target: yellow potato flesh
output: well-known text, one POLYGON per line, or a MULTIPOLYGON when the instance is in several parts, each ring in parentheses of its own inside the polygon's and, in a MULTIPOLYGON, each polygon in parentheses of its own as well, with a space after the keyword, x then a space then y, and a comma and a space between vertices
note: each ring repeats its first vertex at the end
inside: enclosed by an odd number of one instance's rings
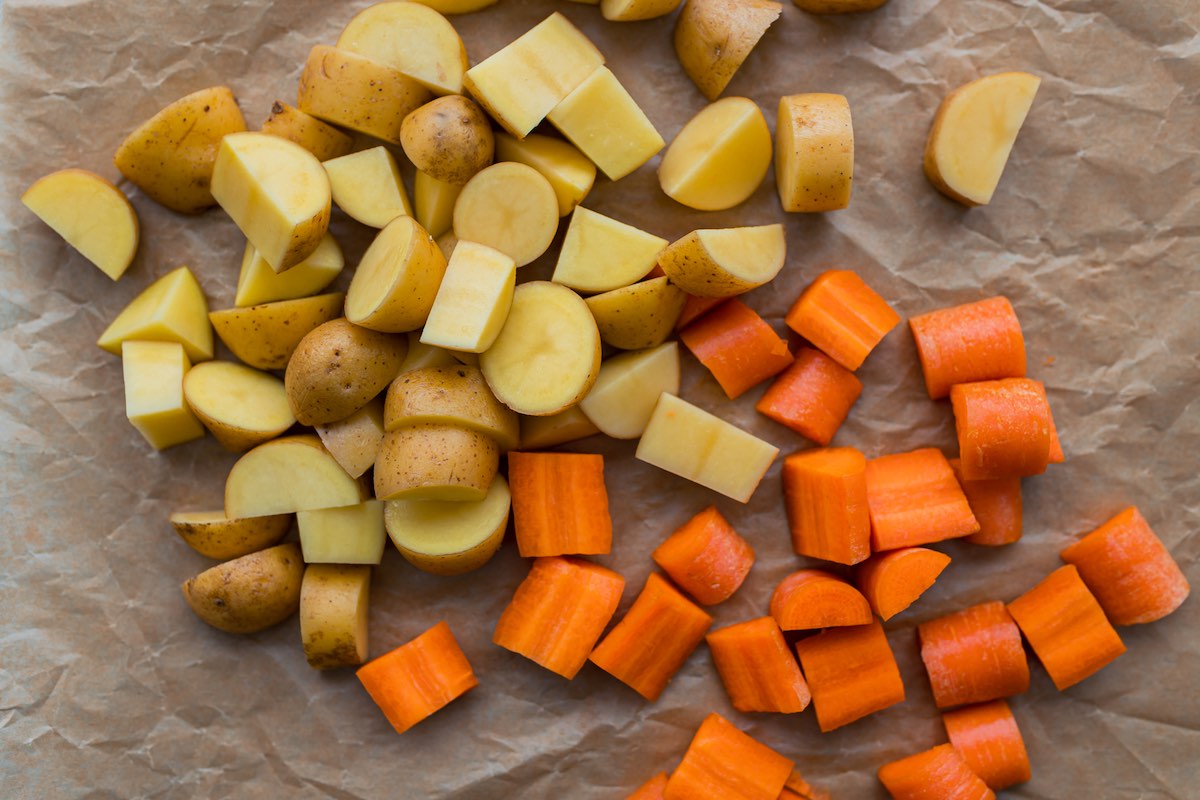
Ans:
POLYGON ((227 477, 225 489, 225 512, 228 518, 254 517, 308 510, 356 505, 363 501, 361 484, 344 471, 314 435, 298 435, 272 440, 252 449, 237 461, 227 477))
POLYGON ((522 416, 520 420, 520 450, 538 450, 599 434, 600 430, 582 411, 578 406, 573 406, 563 411, 549 416, 522 416))
POLYGON ((461 39, 449 21, 427 5, 409 2, 382 2, 368 7, 353 17, 343 30, 337 42, 337 47, 361 55, 399 71, 440 95, 462 94, 463 78, 468 66, 467 54, 461 39))
POLYGON ((761 111, 753 101, 743 97, 729 97, 709 105, 690 120, 671 143, 661 161, 658 172, 661 187, 666 194, 681 204, 700 210, 721 210, 730 208, 746 200, 762 182, 770 166, 772 149, 771 134, 761 111))
POLYGON ((684 291, 701 297, 724 297, 740 294, 762 285, 775 278, 784 266, 786 253, 786 239, 782 224, 694 231, 671 245, 659 255, 658 263, 673 283, 684 291))
POLYGON ((596 177, 596 166, 574 146, 567 142, 547 136, 531 134, 521 141, 505 133, 497 133, 495 140, 495 161, 518 162, 532 167, 550 182, 558 201, 560 217, 569 214, 590 192, 596 177))
POLYGON ((414 194, 415 217, 431 236, 436 239, 451 229, 453 222, 453 209, 458 196, 462 190, 462 186, 440 181, 425 173, 418 170, 415 177, 414 194))
POLYGON ((512 258, 517 267, 525 266, 541 256, 550 246, 558 229, 558 200, 548 181, 536 170, 526 165, 512 162, 501 162, 486 168, 478 173, 465 185, 456 202, 453 217, 453 231, 458 240, 476 242, 496 249, 512 258))
POLYGON ((308 258, 281 273, 276 273, 257 252, 251 243, 247 243, 236 288, 235 307, 245 307, 284 300, 307 297, 320 291, 333 281, 341 272, 344 266, 344 257, 341 249, 331 234, 326 234, 317 248, 308 258))
POLYGON ((618 439, 633 439, 641 436, 662 393, 677 395, 680 388, 680 368, 677 342, 668 342, 652 349, 619 354, 603 361, 596 384, 580 404, 581 411, 606 435, 618 439))
POLYGON ((369 566, 354 566, 327 564, 315 564, 306 568, 301 585, 299 614, 301 637, 306 659, 313 668, 322 670, 361 664, 366 660, 368 651, 368 607, 371 570, 369 566))
POLYGON ((612 21, 638 21, 652 19, 671 14, 680 5, 680 0, 603 0, 600 4, 602 16, 606 19, 612 21))
POLYGON ((227 449, 240 452, 281 434, 297 422, 289 407, 283 382, 273 375, 230 362, 212 361, 200 364, 188 371, 184 381, 184 395, 189 406, 202 422, 227 449))
POLYGON ((502 476, 497 475, 483 500, 472 502, 446 502, 401 500, 387 502, 385 520, 387 532, 393 543, 405 558, 417 568, 436 574, 447 575, 463 574, 483 566, 499 548, 507 529, 511 498, 507 483, 502 476))
POLYGON ((353 477, 358 478, 374 464, 383 435, 383 400, 377 398, 345 419, 323 425, 315 426, 315 430, 326 448, 342 468, 353 477))
POLYGON ((378 331, 395 333, 416 330, 424 325, 435 299, 447 265, 446 260, 429 234, 412 217, 402 216, 394 219, 381 230, 360 261, 346 296, 346 317, 350 322, 378 331))
POLYGON ((417 369, 428 367, 450 366, 459 363, 452 353, 437 346, 425 344, 420 341, 421 331, 414 331, 408 333, 408 351, 400 370, 401 374, 417 369))
POLYGON ((45 176, 34 183, 21 197, 22 203, 48 225, 71 246, 112 279, 119 279, 132 262, 139 243, 139 227, 137 215, 123 193, 103 177, 81 169, 66 169, 45 176))
POLYGON ((300 145, 310 152, 321 162, 342 156, 351 152, 354 143, 353 138, 334 127, 309 114, 277 100, 273 105, 271 113, 261 126, 261 132, 286 138, 300 145))
POLYGON ((627 224, 578 206, 573 213, 552 278, 556 282, 582 292, 604 292, 626 286, 642 278, 654 268, 658 255, 668 245, 666 240, 627 224))
POLYGON ((399 144, 402 125, 405 117, 430 99, 431 95, 428 89, 396 69, 352 52, 319 44, 311 50, 300 80, 297 103, 302 111, 326 122, 371 136, 393 144, 399 144))
POLYGON ((296 515, 303 557, 306 563, 363 564, 380 564, 386 540, 383 520, 383 503, 377 500, 369 500, 360 504, 336 508, 306 510, 300 511, 296 515))
POLYGON ((489 348, 495 340, 507 317, 515 286, 515 263, 509 256, 484 245, 465 241, 459 243, 451 257, 421 335, 421 342, 454 350, 479 353, 489 348))
POLYGON ((611 346, 629 350, 637 350, 659 346, 670 335, 686 301, 686 293, 663 277, 643 281, 587 298, 586 303, 596 323, 602 340, 611 346))
POLYGON ((777 118, 776 139, 776 173, 777 189, 783 209, 789 212, 822 212, 846 208, 850 202, 853 182, 854 140, 850 108, 844 95, 813 93, 781 97, 777 118))
POLYGON ((190 363, 182 345, 175 342, 126 341, 122 347, 122 360, 127 418, 156 451, 202 437, 205 429, 189 408, 184 398, 183 385, 190 363))
POLYGON ((380 146, 327 161, 322 164, 329 178, 333 202, 350 217, 369 227, 382 228, 398 216, 412 216, 412 209, 395 159, 384 147, 380 146))
POLYGON ((213 358, 213 329, 208 318, 207 300, 199 283, 187 266, 181 266, 159 279, 131 301, 104 331, 96 343, 103 349, 117 355, 121 354, 122 343, 129 340, 158 341, 172 341, 182 344, 189 358, 194 362, 213 358))
POLYGON ((297 346, 306 334, 320 325, 341 315, 344 297, 341 293, 329 293, 310 297, 262 304, 244 308, 221 309, 208 314, 212 329, 237 358, 250 366, 260 369, 284 369, 297 346))
POLYGON ((445 15, 458 15, 472 13, 489 7, 495 4, 499 0, 413 0, 429 7, 445 15))

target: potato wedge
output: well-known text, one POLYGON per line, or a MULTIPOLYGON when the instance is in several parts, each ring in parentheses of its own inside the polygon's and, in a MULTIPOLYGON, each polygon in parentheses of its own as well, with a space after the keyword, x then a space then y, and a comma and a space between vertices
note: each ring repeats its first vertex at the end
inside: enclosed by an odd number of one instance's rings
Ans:
POLYGON ((462 186, 441 181, 419 170, 415 177, 413 202, 417 221, 435 240, 452 229, 453 221, 453 209, 458 197, 462 190, 462 186))
POLYGON ((535 169, 549 181, 558 201, 560 217, 569 214, 589 193, 594 183, 597 170, 595 164, 570 143, 551 137, 532 133, 520 141, 507 133, 496 133, 496 160, 522 163, 535 169))
POLYGON ((767 283, 776 277, 785 264, 786 242, 784 228, 780 223, 771 225, 694 231, 673 243, 659 255, 658 263, 671 282, 687 293, 702 297, 727 297, 740 294, 767 283))
POLYGON ((200 512, 176 512, 170 515, 170 522, 180 538, 195 551, 206 557, 219 560, 226 560, 235 558, 270 547, 280 541, 288 531, 292 518, 291 514, 284 514, 241 519, 227 519, 223 510, 200 512))
POLYGON ((336 279, 344 267, 344 257, 340 247, 332 235, 326 234, 317 248, 308 258, 281 273, 275 273, 249 242, 244 252, 235 295, 235 307, 246 307, 279 301, 308 297, 322 290, 336 279))
POLYGON ((388 389, 384 414, 384 429, 389 432, 407 426, 432 423, 459 426, 478 431, 495 440, 502 450, 514 449, 518 443, 519 425, 517 414, 500 402, 492 392, 478 367, 464 365, 428 367, 400 374, 388 389))
POLYGON ((460 242, 451 257, 421 335, 421 342, 458 351, 479 353, 491 347, 507 318, 515 286, 515 263, 511 258, 497 250, 474 242, 460 242))
POLYGON ((793 0, 794 4, 803 11, 814 14, 835 14, 856 13, 874 10, 886 4, 889 0, 793 0))
POLYGON ((341 315, 344 297, 342 293, 329 293, 316 296, 257 305, 245 308, 233 308, 214 311, 207 314, 213 329, 221 340, 237 358, 252 367, 265 370, 284 369, 300 341, 314 328, 341 315))
POLYGON ((306 563, 363 564, 376 565, 381 562, 386 540, 383 517, 383 503, 377 500, 368 500, 360 504, 335 508, 297 511, 296 517, 303 557, 306 563))
POLYGON ((624 22, 647 20, 669 15, 674 12, 679 5, 681 0, 601 0, 600 4, 602 16, 607 20, 624 22))
POLYGON ((635 282, 647 275, 656 265, 658 254, 668 245, 667 240, 580 206, 574 210, 551 280, 584 293, 604 292, 623 287, 635 282))
POLYGON ((456 202, 453 217, 453 231, 458 239, 487 245, 511 257, 518 267, 527 265, 546 252, 553 240, 558 226, 558 200, 549 182, 533 168, 520 163, 500 162, 480 171, 465 185, 456 202))
POLYGON ((183 388, 185 377, 191 366, 183 346, 176 342, 125 341, 122 346, 122 361, 126 412, 127 418, 153 448, 160 450, 202 437, 205 429, 185 402, 183 388))
POLYGON ((369 227, 382 228, 398 216, 412 216, 412 210, 397 163, 386 147, 380 146, 327 161, 322 164, 329 179, 334 203, 351 218, 369 227))
POLYGON ((363 407, 387 387, 398 374, 407 350, 407 338, 382 333, 361 327, 341 318, 322 324, 307 334, 294 351, 285 371, 285 384, 288 403, 297 421, 305 425, 325 424, 346 418, 363 407))
POLYGON ((556 414, 536 417, 521 415, 520 420, 520 450, 540 450, 599 434, 600 430, 595 425, 576 405, 556 414))
POLYGON ((836 210, 848 207, 851 198, 854 160, 854 138, 850 110, 847 99, 842 95, 813 93, 787 96, 780 99, 776 132, 776 182, 781 204, 785 212, 819 212, 836 210))
POLYGON ((723 210, 738 205, 750 197, 762 182, 770 168, 772 147, 770 131, 760 109, 752 100, 742 97, 728 97, 711 104, 695 115, 680 131, 663 156, 658 171, 659 180, 664 193, 683 205, 700 210, 723 210))
POLYGON ((347 474, 322 445, 318 437, 307 434, 283 437, 269 441, 247 452, 235 463, 227 477, 225 488, 225 513, 229 519, 238 519, 292 513, 297 511, 357 505, 365 499, 362 483, 347 474))
POLYGON ((462 94, 464 74, 469 64, 465 46, 450 22, 429 6, 410 2, 381 2, 366 8, 353 17, 343 30, 336 46, 397 70, 439 95, 462 94))
POLYGON ((276 100, 272 106, 271 112, 260 128, 261 132, 282 137, 298 144, 313 154, 321 162, 348 154, 352 151, 354 143, 353 138, 334 127, 309 114, 283 102, 276 100))
POLYGON ((156 281, 132 300, 108 326, 97 341, 98 347, 120 356, 123 342, 131 340, 178 342, 183 346, 189 359, 194 362, 208 360, 213 357, 213 326, 209 323, 207 301, 200 285, 188 267, 181 266, 156 281))
POLYGON ((497 475, 483 500, 472 502, 447 502, 404 500, 390 501, 386 504, 385 521, 388 536, 406 560, 421 570, 440 575, 459 575, 478 569, 488 562, 500 547, 508 526, 511 497, 507 483, 502 476, 497 475))
POLYGON ((435 300, 447 266, 445 257, 428 233, 410 216, 396 217, 381 230, 363 256, 352 280, 346 298, 346 318, 355 324, 378 331, 396 333, 416 330, 424 325, 435 300))
POLYGON ((374 464, 383 435, 383 399, 377 396, 365 406, 344 419, 314 427, 323 444, 342 468, 354 478, 360 477, 374 464))
POLYGON ((402 124, 401 141, 405 154, 418 170, 442 181, 462 186, 475 174, 492 163, 494 154, 494 138, 488 117, 476 103, 460 94, 438 98, 420 107, 408 115, 402 124))
POLYGON ((420 83, 391 67, 347 50, 320 45, 311 50, 300 79, 297 103, 302 111, 324 121, 395 144, 400 144, 400 132, 404 118, 431 98, 430 92, 420 83))
POLYGON ((306 660, 312 668, 323 670, 362 664, 368 656, 368 605, 371 570, 369 566, 353 566, 330 564, 313 564, 305 569, 302 581, 299 607, 301 638, 306 660))
POLYGON ((135 211, 123 193, 109 181, 94 173, 80 169, 63 169, 40 178, 21 195, 21 202, 77 251, 112 279, 117 280, 128 269, 137 251, 139 240, 139 222, 135 211))
POLYGON ((670 335, 687 299, 687 294, 664 276, 643 281, 587 298, 586 304, 596 323, 601 339, 611 346, 627 350, 640 350, 658 346, 670 335))
POLYGON ((771 0, 687 0, 677 19, 674 34, 674 47, 681 66, 708 101, 716 100, 765 33, 781 14, 784 6, 771 0))
POLYGON ((246 555, 213 567, 186 581, 181 587, 185 600, 196 615, 207 624, 229 633, 254 633, 281 623, 298 611, 304 566, 297 544, 287 543, 246 555))
POLYGON ((435 424, 420 424, 402 427, 385 434, 374 469, 374 484, 376 497, 382 500, 398 500, 478 501, 484 498, 497 472, 499 461, 499 448, 493 439, 477 431, 453 425, 435 424))
POLYGON ((194 414, 225 448, 233 452, 242 452, 279 435, 295 424, 296 420, 289 408, 283 381, 270 374, 228 361, 211 361, 197 365, 188 371, 183 382, 184 397, 194 414))
POLYGON ((603 362, 595 385, 579 406, 583 413, 606 435, 617 439, 635 439, 642 435, 660 397, 663 393, 678 395, 680 386, 680 368, 677 342, 668 342, 654 348, 614 355, 603 362))

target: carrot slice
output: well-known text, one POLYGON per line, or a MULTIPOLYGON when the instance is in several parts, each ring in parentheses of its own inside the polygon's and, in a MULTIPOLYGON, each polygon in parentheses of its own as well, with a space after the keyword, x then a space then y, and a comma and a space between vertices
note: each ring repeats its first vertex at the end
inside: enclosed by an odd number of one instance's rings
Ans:
POLYGON ((811 698, 808 687, 776 621, 771 617, 762 617, 714 631, 706 636, 718 673, 735 709, 745 712, 755 711, 789 713, 801 713, 808 705, 811 698))
POLYGON ((753 387, 787 368, 794 361, 787 344, 757 313, 738 299, 730 299, 680 331, 679 338, 692 353, 712 374, 728 397, 734 399, 753 387))
POLYGON ((856 575, 858 587, 876 614, 885 621, 906 609, 930 588, 951 560, 950 556, 928 548, 910 547, 878 554, 859 565, 856 575))
POLYGON ((739 535, 715 507, 709 506, 678 529, 653 551, 652 558, 676 583, 702 605, 714 605, 725 601, 738 590, 754 564, 754 551, 744 538, 739 535))
POLYGON ((442 621, 407 643, 357 669, 356 676, 397 732, 403 733, 479 684, 470 665, 446 623, 442 621))
POLYGON ((1163 618, 1179 607, 1190 593, 1189 583, 1176 562, 1136 507, 1129 507, 1061 552, 1061 559, 1076 566, 1082 579, 1113 623, 1117 625, 1128 625, 1151 622, 1163 618))
POLYGON ((1074 564, 1069 564, 1056 570, 1020 597, 1008 604, 1008 609, 1059 691, 1065 689, 1085 679, 1105 666, 1127 650, 1105 615, 1101 607, 1082 580, 1074 564))
POLYGON ((624 616, 592 652, 589 658, 592 662, 632 688, 649 701, 655 701, 671 679, 699 644, 712 623, 712 618, 656 573, 650 573, 642 591, 624 616))
POLYGON ((558 557, 544 557, 535 560, 529 573, 517 589, 512 600, 503 612, 493 635, 493 643, 526 657, 549 670, 571 680, 581 669, 617 608, 625 583, 619 574, 581 559, 558 557))
POLYGON ((789 574, 777 585, 770 602, 770 613, 782 630, 791 631, 869 624, 872 619, 872 610, 866 598, 848 582, 836 575, 822 570, 806 569, 789 574))
POLYGON ((1023 740, 1015 719, 1007 703, 1003 699, 945 712, 942 719, 952 746, 960 753, 967 764, 995 792, 1031 779, 1031 767, 1023 740))
POLYGON ((785 320, 789 327, 848 370, 855 371, 875 347, 900 321, 899 315, 854 272, 846 270, 831 270, 823 273, 807 287, 789 311, 785 320))
POLYGON ((831 731, 905 700, 905 692, 897 664, 881 624, 874 619, 869 625, 829 629, 796 643, 796 649, 811 690, 819 726, 823 732, 831 731))
POLYGON ((980 531, 964 538, 970 543, 989 546, 1000 546, 1016 542, 1021 538, 1023 527, 1023 506, 1020 477, 1014 477, 985 480, 966 480, 962 478, 960 459, 948 459, 980 527, 980 531))
POLYGON ((680 330, 688 325, 728 299, 727 297, 703 297, 687 294, 683 309, 675 325, 675 330, 680 330))
POLYGON ((522 452, 509 452, 508 471, 516 538, 520 555, 527 557, 610 553, 612 539, 612 525, 604 476, 604 458, 597 454, 522 452))
POLYGON ((960 452, 960 473, 966 481, 1037 475, 1046 471, 1050 454, 1050 411, 1044 389, 1039 382, 1025 378, 1011 378, 1001 380, 955 385, 950 391, 960 452))
POLYGON ((1009 697, 1026 691, 1029 687, 1030 675, 1019 629, 1002 602, 996 601, 977 605, 928 621, 918 626, 921 656, 929 676, 935 702, 939 709, 1009 697))
POLYGON ((760 413, 823 446, 829 444, 861 393, 862 384, 853 373, 814 348, 802 347, 797 353, 794 362, 776 378, 755 406, 760 413))
POLYGON ((980 777, 972 771, 963 757, 949 744, 943 744, 926 751, 886 764, 878 770, 878 776, 894 800, 994 800, 995 794, 980 777))
POLYGON ((872 550, 877 551, 889 550, 965 536, 977 532, 979 525, 945 456, 938 449, 926 448, 905 453, 885 455, 869 461, 866 466, 866 489, 870 513, 872 550))
POLYGON ((712 712, 701 724, 681 762, 669 779, 663 796, 668 800, 777 800, 794 765, 791 761, 738 729, 718 714, 712 712))
POLYGON ((784 791, 780 795, 779 800, 831 800, 831 795, 826 791, 814 788, 803 778, 799 772, 793 769, 786 782, 784 791))
POLYGON ((1019 320, 1009 300, 1001 295, 980 301, 938 310, 911 318, 910 324, 928 393, 933 400, 947 397, 952 385, 1024 376, 1026 372, 1026 356, 1025 343, 1019 320))
POLYGON ((871 548, 871 526, 868 508, 866 475, 867 461, 861 452, 854 448, 846 447, 803 451, 786 457, 782 471, 785 505, 794 549, 797 554, 849 565, 861 562, 870 556, 871 548))
POLYGON ((668 779, 668 775, 664 772, 660 772, 647 781, 625 799, 628 800, 663 800, 665 796, 664 794, 668 779))

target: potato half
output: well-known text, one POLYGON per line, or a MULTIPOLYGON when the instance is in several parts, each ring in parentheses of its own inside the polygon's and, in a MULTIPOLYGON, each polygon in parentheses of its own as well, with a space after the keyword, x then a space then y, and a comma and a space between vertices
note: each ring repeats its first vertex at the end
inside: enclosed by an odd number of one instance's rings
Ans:
POLYGON ((665 277, 657 277, 587 298, 586 305, 593 316, 601 338, 605 343, 621 349, 638 350, 655 347, 663 343, 672 332, 687 300, 687 293, 665 277))
POLYGON ((674 34, 674 46, 681 67, 710 102, 718 97, 768 29, 782 13, 783 5, 771 0, 687 0, 677 19, 674 34))
POLYGON ((296 420, 290 409, 283 381, 273 375, 228 361, 211 361, 197 365, 187 372, 183 382, 184 396, 193 412, 225 448, 233 452, 242 452, 279 435, 295 424, 296 420))
POLYGON ((530 134, 521 141, 506 133, 497 133, 496 138, 496 160, 522 163, 534 168, 549 181, 555 193, 559 206, 559 217, 567 215, 587 196, 595 182, 597 168, 587 157, 571 144, 553 137, 536 134, 530 134))
POLYGON ((399 71, 439 95, 462 94, 463 80, 469 63, 465 46, 450 22, 432 8, 416 3, 402 2, 381 2, 367 7, 351 19, 338 38, 337 46, 399 71))
POLYGON ((246 555, 213 567, 182 584, 184 598, 194 613, 209 625, 229 633, 255 633, 282 622, 298 611, 304 565, 298 545, 289 543, 246 555))
POLYGON ((57 233, 71 246, 113 280, 117 280, 132 263, 139 241, 139 222, 133 207, 119 189, 103 177, 83 169, 63 169, 40 178, 21 195, 21 202, 57 233))
POLYGON ((546 252, 553 240, 558 228, 558 200, 551 185, 538 171, 526 165, 512 162, 500 162, 480 171, 466 184, 456 201, 453 216, 453 230, 457 239, 487 245, 511 257, 518 267, 527 265, 546 252))
POLYGON ((369 227, 382 228, 399 216, 412 216, 412 210, 396 160, 385 147, 379 146, 322 162, 330 181, 333 202, 345 213, 353 219, 369 227))
POLYGON ((398 70, 359 54, 319 44, 311 50, 300 79, 297 102, 302 111, 326 122, 368 135, 393 144, 399 144, 401 127, 405 117, 430 99, 431 93, 416 81, 398 70))
POLYGON ((388 535, 405 559, 423 571, 441 575, 458 575, 478 569, 490 560, 502 543, 508 524, 511 498, 507 482, 497 474, 483 500, 472 502, 449 502, 402 500, 387 502, 385 512, 385 522, 388 535))
POLYGON ((214 559, 223 560, 237 558, 269 547, 277 543, 286 534, 293 515, 284 514, 238 519, 228 519, 223 511, 207 511, 202 512, 174 512, 169 519, 174 529, 184 542, 201 555, 214 559))
POLYGON ((385 434, 375 465, 374 480, 376 497, 382 500, 410 499, 415 500, 476 501, 483 499, 497 471, 499 462, 499 448, 493 439, 477 431, 454 425, 436 424, 419 424, 400 428, 385 434))
POLYGON ((248 243, 244 252, 236 289, 235 306, 241 308, 279 301, 308 297, 319 292, 335 280, 344 267, 344 255, 336 240, 327 233, 317 248, 308 258, 281 273, 276 273, 259 255, 252 244, 248 243))
POLYGON ((659 265, 674 284, 687 293, 702 297, 728 297, 743 293, 771 281, 784 267, 786 255, 786 240, 783 226, 779 223, 770 225, 694 231, 673 243, 658 256, 659 265))
POLYGON ((271 440, 247 452, 235 463, 226 480, 224 497, 226 517, 237 519, 290 513, 303 510, 330 508, 355 505, 364 500, 363 484, 346 473, 327 451, 315 435, 297 435, 271 440))
POLYGON ((358 665, 366 660, 368 649, 368 605, 371 570, 369 566, 315 564, 307 567, 302 580, 299 605, 301 638, 306 659, 311 667, 321 670, 358 665))
POLYGON ((711 104, 700 111, 681 129, 664 154, 658 170, 659 181, 664 193, 683 205, 700 210, 724 210, 739 204, 749 198, 762 182, 770 168, 772 148, 770 131, 758 105, 746 97, 728 97, 711 104))
POLYGON ((339 316, 342 312, 344 295, 340 293, 330 293, 315 296, 256 305, 245 308, 222 309, 208 313, 211 328, 236 357, 250 366, 265 370, 284 369, 301 340, 315 328, 339 316))
POLYGON ((384 428, 389 432, 405 426, 428 423, 450 424, 474 429, 494 439, 504 451, 515 448, 518 442, 519 426, 517 414, 498 400, 492 392, 479 368, 458 364, 451 366, 429 367, 401 373, 388 388, 384 417, 384 428))
POLYGON ((394 219, 383 228, 364 254, 352 280, 346 298, 346 318, 355 324, 377 331, 396 333, 415 330, 424 325, 432 307, 447 267, 447 260, 429 234, 412 217, 402 216, 394 219))

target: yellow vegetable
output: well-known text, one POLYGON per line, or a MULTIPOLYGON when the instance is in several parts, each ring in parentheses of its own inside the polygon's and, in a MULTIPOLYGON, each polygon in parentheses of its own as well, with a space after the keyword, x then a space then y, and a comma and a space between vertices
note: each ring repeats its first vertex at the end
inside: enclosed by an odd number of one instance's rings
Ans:
POLYGON ((396 161, 384 146, 380 146, 327 161, 323 163, 330 182, 333 200, 341 210, 353 219, 369 227, 382 228, 398 216, 412 216, 412 209, 396 161))
POLYGON ((503 132, 496 134, 496 160, 518 162, 532 167, 550 182, 558 201, 560 217, 569 214, 590 192, 596 177, 596 166, 573 145, 559 139, 538 134, 530 134, 521 141, 503 132))
POLYGON ((626 286, 642 278, 654 268, 659 254, 667 245, 667 240, 580 206, 574 210, 551 280, 581 292, 603 292, 626 286))
POLYGON ((122 346, 122 360, 126 409, 126 415, 131 423, 157 451, 202 437, 204 429, 185 401, 183 387, 184 379, 191 366, 183 346, 176 342, 125 341, 122 346))
POLYGON ((286 138, 300 145, 311 152, 320 162, 348 154, 352 149, 354 143, 352 137, 315 117, 278 100, 273 103, 271 113, 261 126, 261 132, 286 138))
POLYGON ((771 134, 760 109, 752 100, 742 97, 729 97, 715 102, 701 110, 682 128, 664 154, 658 170, 659 181, 664 192, 679 203, 700 210, 724 210, 739 204, 751 196, 765 178, 771 163, 771 134))
POLYGON ((421 335, 421 342, 458 351, 480 353, 492 346, 507 318, 515 286, 515 263, 511 258, 495 249, 466 240, 456 247, 451 257, 421 335))
POLYGON ((298 511, 356 505, 365 499, 362 485, 343 470, 322 445, 317 436, 305 434, 278 438, 258 446, 240 457, 228 474, 225 487, 225 513, 228 518, 235 519, 292 513, 298 511))
POLYGON ((686 293, 663 276, 636 283, 587 298, 586 304, 596 323, 601 339, 607 344, 621 349, 638 350, 655 347, 663 343, 672 332, 686 301, 686 293))
POLYGON ((279 435, 295 424, 296 420, 289 408, 283 381, 270 374, 228 361, 211 361, 197 365, 188 371, 183 383, 184 397, 192 411, 226 449, 235 452, 242 452, 279 435))
POLYGON ((376 497, 382 500, 406 499, 411 500, 478 501, 483 499, 497 472, 499 461, 499 450, 495 441, 485 434, 459 426, 427 423, 402 427, 385 434, 375 465, 374 484, 376 497))
POLYGON ((459 426, 475 430, 494 439, 504 451, 517 446, 519 428, 517 414, 500 402, 494 395, 477 367, 457 365, 428 367, 400 374, 388 389, 384 414, 384 429, 389 432, 405 426, 434 423, 459 426))
POLYGON ((248 243, 244 252, 236 289, 235 304, 240 308, 278 301, 307 297, 320 291, 337 278, 344 266, 344 257, 341 249, 331 234, 326 234, 317 248, 308 258, 281 273, 276 273, 258 254, 252 244, 248 243))
POLYGON ((463 78, 469 64, 465 46, 450 22, 436 11, 425 5, 402 1, 377 3, 358 13, 344 28, 337 42, 337 46, 399 71, 439 95, 462 94, 463 78))
POLYGON ((314 427, 323 444, 340 466, 352 477, 358 478, 374 464, 383 435, 383 398, 376 397, 368 404, 344 419, 314 427))
POLYGON ((198 553, 209 558, 221 560, 233 559, 274 545, 286 534, 292 519, 291 514, 284 514, 243 519, 227 519, 223 511, 175 512, 170 517, 171 524, 182 540, 198 553))
POLYGON ((278 624, 294 614, 299 608, 302 578, 304 567, 299 548, 293 542, 276 546, 217 565, 187 581, 181 587, 185 600, 194 613, 207 624, 229 633, 253 633, 278 624))
POLYGON ((308 566, 303 575, 299 603, 301 637, 306 659, 313 668, 322 670, 361 664, 366 660, 368 649, 368 605, 371 567, 326 564, 308 566))
POLYGON ((456 201, 453 217, 453 232, 459 240, 487 245, 511 257, 518 268, 527 265, 546 252, 555 237, 559 219, 557 198, 549 182, 535 169, 521 163, 501 162, 488 167, 475 175, 465 186, 456 201))
POLYGON ((508 526, 511 497, 507 482, 497 474, 483 500, 471 502, 449 502, 406 500, 389 501, 386 505, 385 522, 388 535, 405 559, 421 570, 439 575, 458 575, 478 569, 490 560, 501 544, 508 526))
POLYGON ((783 226, 777 223, 770 225, 693 231, 664 250, 659 257, 659 265, 671 281, 685 292, 702 297, 725 297, 740 294, 773 280, 785 265, 786 243, 783 226))
POLYGON ((470 99, 458 94, 438 98, 418 108, 407 116, 402 124, 401 141, 405 154, 418 170, 442 181, 457 185, 465 184, 475 173, 492 163, 494 152, 494 139, 489 119, 480 107, 470 99))
POLYGON ((394 219, 379 232, 359 263, 346 296, 346 316, 349 321, 373 330, 396 333, 416 330, 424 325, 435 299, 447 266, 445 257, 427 232, 412 217, 402 216, 394 219))
POLYGON ((713 101, 719 96, 762 37, 782 12, 783 6, 771 0, 687 0, 676 21, 673 45, 682 68, 709 101, 713 101))
POLYGON ((847 208, 851 198, 854 157, 854 136, 848 100, 842 95, 817 93, 792 95, 781 98, 777 117, 776 138, 777 149, 776 168, 777 189, 784 211, 819 212, 847 208))
POLYGON ((678 395, 680 387, 680 368, 677 342, 668 342, 654 348, 614 355, 603 362, 596 382, 589 394, 581 401, 580 408, 602 433, 617 439, 634 439, 641 436, 662 393, 678 395))
POLYGON ((245 308, 222 309, 208 314, 212 329, 236 357, 250 366, 260 369, 284 369, 298 344, 312 329, 341 315, 344 297, 341 293, 329 293, 312 297, 261 304, 245 308))
POLYGON ((207 301, 198 281, 186 266, 181 266, 156 281, 132 300, 103 332, 97 343, 102 349, 120 356, 123 342, 130 340, 157 341, 170 341, 182 344, 188 356, 193 362, 211 359, 213 355, 213 329, 208 320, 207 301))
POLYGON ((360 504, 333 508, 298 511, 296 515, 302 552, 306 563, 365 564, 376 565, 381 562, 386 540, 383 519, 383 503, 377 500, 368 500, 360 504))

